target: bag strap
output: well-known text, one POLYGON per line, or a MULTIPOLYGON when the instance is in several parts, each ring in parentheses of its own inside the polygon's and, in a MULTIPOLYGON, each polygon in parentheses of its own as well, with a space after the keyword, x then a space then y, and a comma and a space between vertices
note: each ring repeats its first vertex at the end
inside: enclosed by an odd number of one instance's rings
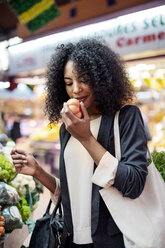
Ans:
POLYGON ((59 214, 61 218, 62 217, 62 213, 61 202, 61 194, 58 199, 55 207, 52 213, 51 218, 52 220, 54 218, 57 212, 57 210, 59 210, 59 214))
POLYGON ((50 198, 48 205, 44 214, 44 216, 47 214, 49 214, 51 205, 52 204, 52 200, 50 198))
MULTIPOLYGON (((59 216, 62 217, 62 213, 61 202, 61 195, 60 195, 57 201, 56 206, 55 206, 53 211, 51 215, 51 219, 53 219, 55 216, 58 209, 59 211, 59 216)), ((50 214, 50 210, 52 202, 52 200, 50 199, 47 207, 45 212, 43 216, 48 215, 46 214, 50 214)))
POLYGON ((119 116, 120 110, 116 112, 114 120, 114 136, 115 152, 115 156, 120 162, 121 156, 121 150, 120 139, 119 124, 119 116))

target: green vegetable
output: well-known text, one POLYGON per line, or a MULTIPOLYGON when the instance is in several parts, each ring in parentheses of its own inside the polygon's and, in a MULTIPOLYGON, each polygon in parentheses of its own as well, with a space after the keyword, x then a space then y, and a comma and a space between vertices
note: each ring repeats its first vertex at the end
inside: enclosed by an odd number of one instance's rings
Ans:
POLYGON ((20 197, 20 199, 18 203, 16 205, 18 208, 22 218, 23 222, 25 222, 29 218, 31 214, 31 210, 30 207, 29 207, 27 202, 25 198, 24 197, 20 197))
POLYGON ((160 173, 164 181, 165 181, 165 152, 163 151, 160 152, 154 151, 151 155, 154 163, 156 167, 160 173))
POLYGON ((29 216, 30 218, 31 212, 30 207, 28 206, 22 206, 21 210, 20 208, 20 213, 22 217, 23 222, 26 222, 24 221, 28 220, 29 216))
POLYGON ((28 204, 30 207, 31 211, 33 211, 35 207, 36 202, 40 201, 39 200, 39 194, 36 189, 35 189, 31 191, 30 192, 29 185, 25 185, 26 189, 26 193, 25 198, 26 199, 28 204))
POLYGON ((36 185, 36 189, 39 194, 42 193, 43 193, 43 184, 37 179, 33 177, 33 181, 34 180, 36 185))
POLYGON ((0 174, 0 180, 6 182, 7 182, 11 181, 14 177, 16 173, 14 166, 10 163, 10 162, 4 155, 0 154, 0 165, 1 169, 0 174))

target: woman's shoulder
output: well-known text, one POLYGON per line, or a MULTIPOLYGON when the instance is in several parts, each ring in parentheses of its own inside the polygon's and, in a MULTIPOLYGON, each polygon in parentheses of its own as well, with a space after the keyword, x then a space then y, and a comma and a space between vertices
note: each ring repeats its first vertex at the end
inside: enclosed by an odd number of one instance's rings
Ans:
POLYGON ((135 114, 137 114, 135 113, 140 114, 141 113, 139 108, 138 107, 138 106, 131 104, 133 105, 129 104, 127 105, 123 105, 121 109, 120 108, 120 113, 123 114, 127 114, 125 113, 132 114, 130 113, 135 114))
POLYGON ((138 120, 136 119, 142 120, 142 117, 140 109, 135 105, 124 105, 121 109, 120 111, 119 120, 128 121, 134 121, 135 119, 138 120))
POLYGON ((129 110, 127 109, 132 110, 139 110, 138 106, 134 104, 126 104, 122 106, 121 110, 129 110))

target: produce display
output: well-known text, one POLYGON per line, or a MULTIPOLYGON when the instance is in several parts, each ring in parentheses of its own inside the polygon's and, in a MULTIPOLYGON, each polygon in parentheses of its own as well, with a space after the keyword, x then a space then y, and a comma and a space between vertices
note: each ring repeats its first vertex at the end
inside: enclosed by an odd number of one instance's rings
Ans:
POLYGON ((26 186, 24 185, 28 185, 30 191, 33 191, 36 187, 35 181, 34 180, 32 176, 25 175, 21 174, 17 174, 17 175, 12 181, 12 185, 16 188, 18 193, 19 193, 20 196, 25 197, 26 195, 26 186))
POLYGON ((20 213, 23 221, 24 222, 29 219, 30 215, 31 215, 31 211, 30 207, 27 202, 27 201, 24 197, 20 197, 20 199, 18 203, 16 205, 19 210, 20 213))
POLYGON ((29 219, 32 213, 37 206, 37 202, 39 201, 39 195, 43 190, 42 186, 37 180, 30 176, 21 175, 16 173, 15 169, 11 161, 12 161, 10 154, 11 150, 14 148, 15 144, 12 140, 6 140, 7 135, 1 135, 0 139, 2 142, 0 146, 0 245, 2 245, 13 230, 22 228, 24 224, 34 226, 34 221, 29 219))
POLYGON ((159 152, 155 151, 152 153, 152 159, 154 163, 161 175, 164 181, 165 181, 165 152, 163 151, 159 152))
POLYGON ((157 103, 156 103, 145 105, 142 108, 142 112, 147 116, 148 120, 149 127, 152 138, 149 142, 148 144, 151 152, 155 150, 160 151, 165 151, 165 109, 164 100, 165 98, 162 99, 162 100, 157 103))
POLYGON ((3 215, 2 217, 2 211, 1 213, 2 207, 0 204, 0 240, 2 236, 3 237, 5 233, 5 227, 4 229, 5 224, 5 220, 3 215))
POLYGON ((2 154, 0 154, 0 165, 1 169, 0 176, 0 180, 11 181, 14 177, 16 174, 15 170, 13 166, 9 160, 2 154))
POLYGON ((48 125, 43 127, 42 127, 37 130, 29 136, 30 140, 35 141, 46 141, 53 142, 59 139, 59 125, 51 124, 48 125))
POLYGON ((142 61, 129 61, 127 64, 127 69, 130 81, 135 89, 136 95, 136 101, 141 104, 141 109, 143 114, 147 117, 150 131, 153 139, 149 143, 150 152, 155 150, 160 151, 165 151, 165 103, 164 105, 165 99, 165 72, 164 65, 165 67, 165 62, 164 58, 160 58, 151 60, 147 59, 142 61))

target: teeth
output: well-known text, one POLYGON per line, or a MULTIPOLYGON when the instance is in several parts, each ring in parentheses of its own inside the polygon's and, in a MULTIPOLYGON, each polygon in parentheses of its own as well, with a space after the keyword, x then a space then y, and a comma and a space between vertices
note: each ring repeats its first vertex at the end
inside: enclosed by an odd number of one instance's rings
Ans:
POLYGON ((86 97, 85 97, 77 99, 80 101, 82 101, 86 99, 86 97))

